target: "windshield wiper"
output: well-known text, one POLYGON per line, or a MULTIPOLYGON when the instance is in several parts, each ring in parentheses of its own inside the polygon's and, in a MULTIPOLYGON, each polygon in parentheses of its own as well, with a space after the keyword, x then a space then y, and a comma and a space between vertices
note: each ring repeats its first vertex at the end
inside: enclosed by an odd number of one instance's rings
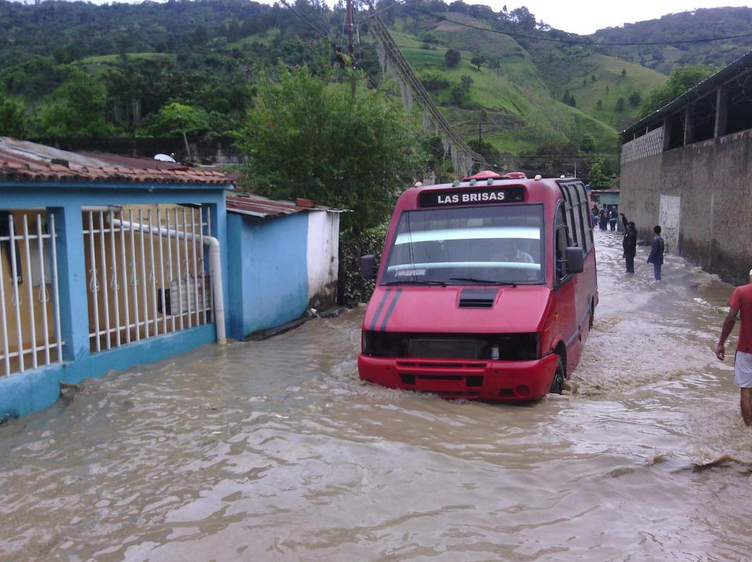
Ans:
POLYGON ((462 281, 476 283, 480 284, 497 285, 506 285, 516 287, 518 283, 514 282, 497 281, 491 280, 481 279, 470 277, 452 277, 448 280, 455 281, 462 281))
POLYGON ((385 286, 402 285, 417 285, 438 286, 445 287, 447 286, 446 282, 442 281, 434 280, 399 280, 383 283, 381 284, 385 286))

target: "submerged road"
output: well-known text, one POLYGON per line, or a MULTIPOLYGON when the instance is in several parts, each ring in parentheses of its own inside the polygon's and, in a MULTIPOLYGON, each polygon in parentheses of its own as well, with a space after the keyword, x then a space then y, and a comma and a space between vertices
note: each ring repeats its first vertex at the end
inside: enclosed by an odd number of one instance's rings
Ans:
POLYGON ((645 264, 645 248, 638 248, 636 276, 624 275, 620 236, 596 231, 601 301, 582 363, 569 383, 570 393, 523 406, 464 403, 360 384, 356 367, 362 307, 335 319, 311 321, 298 329, 263 342, 208 346, 173 360, 85 382, 48 411, 0 426, 0 560, 141 561, 497 561, 745 560, 752 549, 749 518, 752 501, 752 432, 741 423, 731 361, 721 364, 713 353, 732 287, 670 255, 660 284, 652 281, 652 267, 645 264))

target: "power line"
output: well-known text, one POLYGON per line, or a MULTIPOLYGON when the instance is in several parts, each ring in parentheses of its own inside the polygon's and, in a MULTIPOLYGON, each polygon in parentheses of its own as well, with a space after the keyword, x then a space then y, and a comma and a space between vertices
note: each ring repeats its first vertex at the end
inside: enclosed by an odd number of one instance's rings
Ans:
POLYGON ((516 38, 557 43, 595 47, 622 46, 653 46, 686 44, 703 43, 752 37, 752 33, 750 33, 728 36, 686 40, 668 41, 638 42, 617 42, 597 43, 590 41, 586 41, 571 39, 563 39, 548 37, 541 37, 493 29, 460 22, 407 4, 400 3, 401 5, 410 10, 430 16, 439 20, 448 22, 459 26, 486 32, 504 35, 516 38))

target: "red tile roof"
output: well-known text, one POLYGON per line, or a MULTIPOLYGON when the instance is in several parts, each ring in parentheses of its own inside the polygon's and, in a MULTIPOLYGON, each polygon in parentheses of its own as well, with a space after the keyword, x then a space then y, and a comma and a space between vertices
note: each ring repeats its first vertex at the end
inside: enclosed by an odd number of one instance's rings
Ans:
POLYGON ((104 153, 74 153, 26 141, 20 141, 7 137, 0 137, 0 182, 6 181, 99 183, 174 184, 232 185, 233 181, 225 174, 217 171, 200 168, 192 168, 178 164, 160 162, 149 159, 123 156, 104 153))

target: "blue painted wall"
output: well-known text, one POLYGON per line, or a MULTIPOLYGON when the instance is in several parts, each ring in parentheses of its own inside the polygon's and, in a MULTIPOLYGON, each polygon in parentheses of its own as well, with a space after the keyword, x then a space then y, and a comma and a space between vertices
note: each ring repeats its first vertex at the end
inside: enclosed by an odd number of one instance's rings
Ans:
MULTIPOLYGON (((230 186, 210 185, 121 184, 17 182, 0 182, 0 208, 11 209, 41 207, 54 214, 58 233, 57 246, 62 339, 64 343, 63 363, 0 377, 0 422, 40 410, 53 404, 60 396, 60 382, 76 383, 85 378, 99 376, 113 369, 122 369, 185 352, 198 346, 216 341, 216 331, 213 324, 160 336, 97 354, 90 354, 88 315, 80 313, 81 303, 87 304, 85 262, 81 207, 86 206, 199 203, 210 206, 213 234, 220 241, 225 302, 228 302, 228 281, 227 217, 223 192, 230 186)), ((229 312, 223 320, 229 327, 229 312)))
POLYGON ((308 279, 306 258, 308 219, 306 212, 278 217, 262 219, 231 213, 227 213, 229 261, 230 331, 231 338, 241 339, 254 332, 278 326, 301 317, 305 313, 308 303, 308 279))

